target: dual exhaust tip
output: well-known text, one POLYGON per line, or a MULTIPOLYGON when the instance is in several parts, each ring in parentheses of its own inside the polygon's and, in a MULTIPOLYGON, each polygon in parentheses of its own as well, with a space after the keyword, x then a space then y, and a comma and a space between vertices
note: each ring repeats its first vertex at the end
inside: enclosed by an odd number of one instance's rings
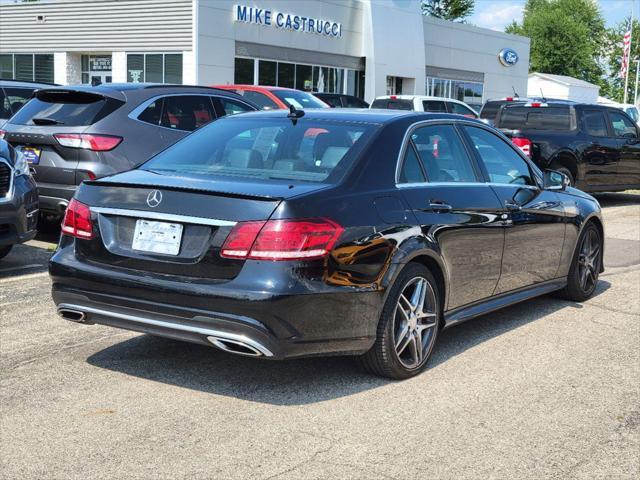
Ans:
MULTIPOLYGON (((218 348, 227 352, 240 355, 256 357, 266 356, 270 356, 270 352, 256 342, 249 340, 247 342, 213 335, 205 337, 209 343, 218 348)), ((87 314, 80 310, 65 308, 61 308, 57 310, 59 316, 66 320, 78 323, 93 323, 88 321, 87 314)))

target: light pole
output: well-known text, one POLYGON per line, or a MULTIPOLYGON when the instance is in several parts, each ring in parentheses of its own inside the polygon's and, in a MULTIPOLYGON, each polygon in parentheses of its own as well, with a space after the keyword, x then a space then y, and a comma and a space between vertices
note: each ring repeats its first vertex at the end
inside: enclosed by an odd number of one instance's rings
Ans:
POLYGON ((638 106, 638 83, 639 79, 638 78, 640 71, 640 58, 637 58, 634 60, 636 64, 635 86, 634 93, 634 105, 638 106))

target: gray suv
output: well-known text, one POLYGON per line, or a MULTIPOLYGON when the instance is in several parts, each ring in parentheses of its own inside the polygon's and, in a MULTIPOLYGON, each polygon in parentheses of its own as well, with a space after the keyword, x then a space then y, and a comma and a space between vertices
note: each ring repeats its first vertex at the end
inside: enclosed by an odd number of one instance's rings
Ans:
POLYGON ((222 116, 256 110, 259 108, 235 93, 206 87, 148 84, 105 84, 97 86, 56 87, 38 90, 32 99, 5 124, 0 134, 28 160, 33 175, 38 185, 41 213, 61 216, 80 182, 131 169, 142 163, 198 128, 222 116))

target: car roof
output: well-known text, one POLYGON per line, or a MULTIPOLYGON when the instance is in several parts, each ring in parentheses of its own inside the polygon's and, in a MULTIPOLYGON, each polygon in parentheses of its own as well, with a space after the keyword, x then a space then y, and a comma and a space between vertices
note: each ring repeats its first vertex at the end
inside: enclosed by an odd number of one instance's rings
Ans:
POLYGON ((28 88, 32 88, 36 89, 45 87, 58 86, 58 84, 53 83, 49 83, 26 81, 6 79, 2 79, 0 82, 0 87, 15 87, 28 88))
POLYGON ((313 94, 313 92, 307 92, 291 88, 282 87, 274 86, 261 85, 241 84, 232 84, 228 85, 214 85, 210 88, 229 89, 234 89, 243 90, 243 89, 260 91, 258 90, 273 91, 277 90, 288 91, 297 91, 305 93, 313 94))

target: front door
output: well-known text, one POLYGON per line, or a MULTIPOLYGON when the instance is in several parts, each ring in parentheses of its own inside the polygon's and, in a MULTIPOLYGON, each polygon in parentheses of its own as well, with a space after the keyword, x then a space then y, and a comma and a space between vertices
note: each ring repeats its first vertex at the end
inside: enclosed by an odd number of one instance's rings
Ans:
POLYGON ((543 190, 534 177, 530 166, 511 144, 490 131, 480 127, 466 126, 464 128, 492 189, 501 205, 501 214, 505 219, 505 240, 501 274, 495 293, 499 294, 556 278, 563 248, 565 231, 565 217, 563 205, 555 192, 543 190))
POLYGON ((400 171, 399 188, 412 209, 426 236, 432 240, 440 251, 448 279, 448 297, 445 308, 449 310, 492 296, 499 279, 504 241, 504 229, 500 211, 502 207, 489 185, 481 181, 481 174, 474 160, 468 153, 456 128, 451 124, 446 123, 419 127, 413 131, 406 147, 403 166, 400 171))
POLYGON ((623 113, 610 110, 608 114, 611 123, 611 127, 616 138, 618 145, 620 159, 617 168, 615 185, 640 185, 640 140, 637 127, 634 122, 623 113))
POLYGON ((576 186, 580 188, 593 187, 615 184, 620 157, 620 149, 619 142, 613 133, 603 109, 585 109, 582 114, 583 130, 588 139, 582 155, 584 161, 579 166, 582 170, 582 182, 578 181, 576 186))

